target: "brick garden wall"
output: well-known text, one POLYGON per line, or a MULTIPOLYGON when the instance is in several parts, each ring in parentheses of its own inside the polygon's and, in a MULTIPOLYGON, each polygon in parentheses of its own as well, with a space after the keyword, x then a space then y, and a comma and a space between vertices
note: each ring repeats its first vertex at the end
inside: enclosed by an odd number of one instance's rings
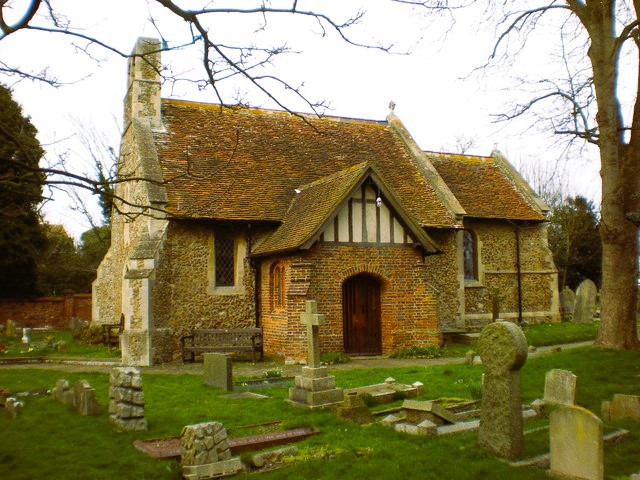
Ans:
POLYGON ((68 328, 69 320, 74 317, 87 321, 91 321, 92 296, 88 294, 78 294, 61 297, 45 297, 34 299, 6 299, 0 300, 0 324, 5 325, 7 320, 13 320, 18 327, 43 327, 68 328))

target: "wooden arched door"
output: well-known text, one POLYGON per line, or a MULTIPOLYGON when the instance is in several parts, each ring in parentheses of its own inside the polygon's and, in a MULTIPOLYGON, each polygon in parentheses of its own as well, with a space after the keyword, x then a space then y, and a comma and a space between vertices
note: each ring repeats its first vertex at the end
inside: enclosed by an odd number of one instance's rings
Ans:
POLYGON ((343 325, 344 349, 347 354, 378 355, 382 354, 380 292, 380 283, 375 277, 365 274, 360 274, 346 280, 343 285, 343 325))

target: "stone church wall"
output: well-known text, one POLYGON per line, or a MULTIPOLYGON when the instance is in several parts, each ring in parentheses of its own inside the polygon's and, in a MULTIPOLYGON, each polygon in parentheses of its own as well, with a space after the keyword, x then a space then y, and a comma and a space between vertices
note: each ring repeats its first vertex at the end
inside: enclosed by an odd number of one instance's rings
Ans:
MULTIPOLYGON (((480 327, 492 321, 492 312, 493 298, 498 296, 500 308, 500 318, 517 322, 519 315, 518 288, 518 260, 516 244, 516 226, 503 221, 494 221, 466 220, 465 225, 475 233, 478 240, 480 277, 478 282, 467 283, 465 290, 465 324, 470 327, 480 327)), ((537 323, 547 321, 557 321, 559 317, 559 300, 557 288, 557 272, 548 245, 545 224, 520 225, 519 231, 522 314, 523 321, 537 323)))

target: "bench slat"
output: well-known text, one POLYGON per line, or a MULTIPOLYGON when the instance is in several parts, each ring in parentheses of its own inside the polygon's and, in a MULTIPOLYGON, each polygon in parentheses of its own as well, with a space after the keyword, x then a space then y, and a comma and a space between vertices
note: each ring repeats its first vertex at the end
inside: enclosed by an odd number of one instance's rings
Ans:
POLYGON ((255 351, 259 352, 263 360, 262 331, 260 328, 251 328, 247 329, 193 329, 191 333, 180 338, 183 363, 187 360, 188 355, 191 361, 195 361, 195 355, 198 353, 211 352, 223 352, 250 351, 252 354, 252 359, 255 364, 255 351))

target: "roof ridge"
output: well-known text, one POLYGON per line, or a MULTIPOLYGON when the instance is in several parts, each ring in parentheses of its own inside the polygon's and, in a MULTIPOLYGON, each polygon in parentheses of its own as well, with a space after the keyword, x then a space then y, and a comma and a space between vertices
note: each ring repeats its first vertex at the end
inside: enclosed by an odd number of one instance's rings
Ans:
POLYGON ((493 155, 473 155, 462 153, 444 152, 440 152, 427 150, 423 150, 424 154, 435 156, 439 156, 470 158, 484 159, 489 160, 493 160, 493 155))
POLYGON ((308 112, 300 112, 265 108, 242 105, 230 105, 215 103, 162 97, 160 101, 179 105, 181 104, 195 106, 199 106, 207 108, 217 108, 234 112, 241 111, 253 111, 265 114, 280 114, 305 117, 314 120, 319 120, 328 119, 339 122, 366 123, 371 124, 388 125, 387 119, 380 120, 355 117, 332 115, 317 114, 308 112))

